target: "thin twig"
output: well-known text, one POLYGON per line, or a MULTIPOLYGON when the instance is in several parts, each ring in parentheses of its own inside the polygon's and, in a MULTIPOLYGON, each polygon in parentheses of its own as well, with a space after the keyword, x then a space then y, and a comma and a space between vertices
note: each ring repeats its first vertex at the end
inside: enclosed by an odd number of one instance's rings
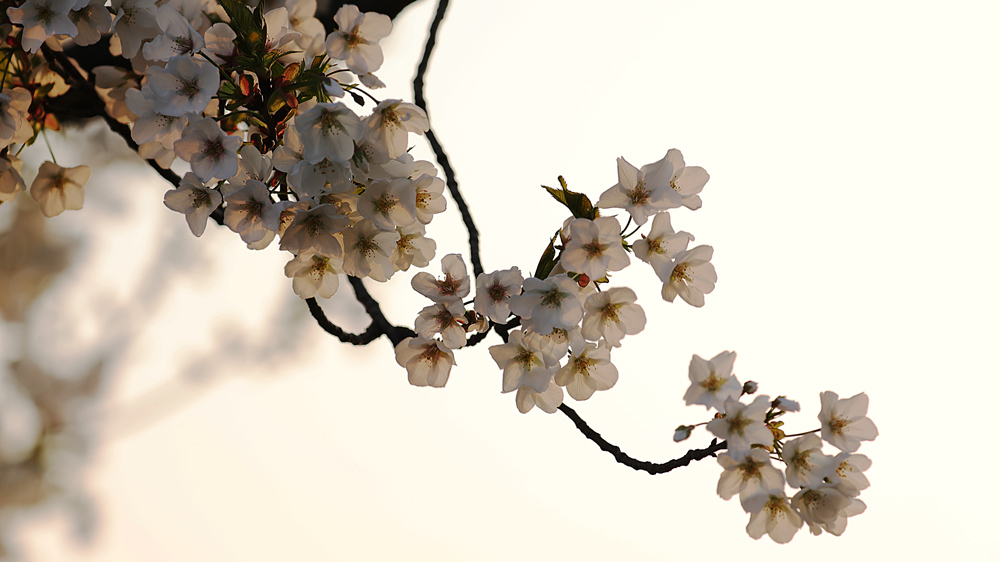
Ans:
POLYGON ((618 447, 610 443, 594 430, 570 407, 564 403, 559 406, 559 410, 572 420, 576 427, 589 439, 593 441, 603 450, 613 455, 616 461, 637 470, 645 471, 650 474, 662 474, 686 465, 693 461, 701 460, 708 457, 715 457, 717 452, 727 448, 727 442, 714 439, 707 448, 689 450, 684 456, 662 463, 653 463, 636 459, 626 454, 618 447))
POLYGON ((382 332, 378 327, 374 321, 370 324, 364 332, 360 334, 351 334, 334 324, 326 317, 325 313, 315 298, 308 298, 306 302, 310 312, 316 320, 320 327, 343 342, 358 346, 367 344, 381 336, 382 332))
MULTIPOLYGON (((480 256, 480 248, 479 233, 468 207, 460 191, 454 171, 447 156, 431 126, 425 135, 445 176, 447 186, 452 197, 456 203, 462 216, 464 224, 469 234, 470 256, 474 275, 477 277, 484 272, 480 256)), ((423 54, 413 81, 414 97, 415 104, 430 116, 424 96, 424 77, 428 68, 432 51, 435 45, 437 33, 448 6, 448 0, 439 0, 437 10, 431 24, 423 54)))

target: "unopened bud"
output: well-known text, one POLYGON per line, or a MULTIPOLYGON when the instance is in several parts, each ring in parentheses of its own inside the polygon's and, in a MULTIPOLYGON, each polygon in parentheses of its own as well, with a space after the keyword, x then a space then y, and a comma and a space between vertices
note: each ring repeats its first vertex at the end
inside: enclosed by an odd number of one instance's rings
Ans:
POLYGON ((581 288, 585 288, 590 282, 590 277, 585 274, 581 274, 578 280, 578 283, 581 288))
POLYGON ((757 392, 758 388, 758 384, 754 381, 747 381, 743 386, 742 393, 744 394, 751 395, 757 392))
POLYGON ((689 425, 681 425, 676 428, 673 437, 673 442, 679 442, 685 440, 689 438, 694 427, 689 425))

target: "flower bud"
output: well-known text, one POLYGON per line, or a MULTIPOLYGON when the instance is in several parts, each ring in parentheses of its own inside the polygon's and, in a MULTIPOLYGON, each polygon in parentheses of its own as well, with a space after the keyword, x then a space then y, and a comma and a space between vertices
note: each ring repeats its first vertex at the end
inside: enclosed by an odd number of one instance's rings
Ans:
POLYGON ((679 442, 685 440, 689 438, 694 427, 695 426, 682 425, 677 427, 673 436, 673 442, 679 442))
POLYGON ((758 384, 754 381, 748 381, 743 385, 742 394, 751 395, 757 392, 758 388, 758 384))
POLYGON ((773 408, 787 412, 796 412, 800 411, 800 406, 798 402, 791 400, 784 396, 778 396, 772 403, 773 408))

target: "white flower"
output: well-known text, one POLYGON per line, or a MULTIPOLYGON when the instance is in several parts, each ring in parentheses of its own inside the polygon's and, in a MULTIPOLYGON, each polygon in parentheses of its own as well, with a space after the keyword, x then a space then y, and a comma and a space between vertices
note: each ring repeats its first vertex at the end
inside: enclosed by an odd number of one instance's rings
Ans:
POLYGON ((850 398, 840 400, 837 394, 831 391, 826 391, 820 394, 821 402, 821 411, 818 417, 821 424, 821 432, 823 439, 844 452, 856 452, 860 447, 861 441, 872 441, 879 435, 875 424, 866 416, 869 403, 868 396, 864 393, 860 393, 850 398))
POLYGON ((416 212, 417 220, 424 224, 428 224, 432 219, 433 215, 446 211, 447 203, 443 195, 445 184, 441 179, 433 175, 425 174, 420 176, 415 180, 416 194, 416 212))
POLYGON ((610 361, 610 350, 604 341, 599 344, 589 343, 582 339, 573 340, 571 344, 572 351, 566 365, 561 368, 555 376, 555 383, 564 387, 575 400, 587 400, 598 390, 607 390, 613 387, 619 378, 618 370, 610 361))
POLYGON ((425 112, 414 104, 391 99, 380 102, 373 111, 372 115, 365 119, 364 124, 366 129, 365 139, 384 148, 390 158, 396 158, 406 153, 407 149, 408 132, 422 134, 429 129, 429 121, 425 112))
POLYGON ((162 33, 158 35, 151 41, 142 46, 143 57, 150 61, 167 61, 176 56, 181 55, 185 56, 197 54, 205 47, 205 41, 188 20, 169 5, 164 5, 159 7, 156 13, 156 21, 162 33))
POLYGON ((435 302, 444 302, 452 300, 461 300, 470 294, 470 280, 464 260, 460 254, 447 254, 441 262, 444 279, 435 279, 431 274, 424 272, 417 273, 411 281, 412 289, 435 302))
POLYGON ((159 32, 155 14, 157 10, 156 0, 111 0, 111 9, 116 15, 111 31, 119 38, 122 55, 129 59, 133 58, 138 52, 140 46, 143 41, 155 37, 159 32))
POLYGON ((279 249, 298 254, 313 252, 332 257, 343 257, 343 251, 340 233, 349 226, 350 221, 347 217, 340 214, 335 206, 330 204, 322 204, 309 209, 300 209, 295 212, 293 220, 282 234, 279 249))
POLYGON ((620 347, 622 338, 626 335, 634 335, 639 333, 644 329, 646 322, 646 317, 641 307, 635 303, 638 298, 632 289, 625 287, 616 287, 592 294, 587 299, 584 304, 585 315, 582 324, 582 335, 589 340, 596 341, 603 337, 612 347, 620 347))
MULTIPOLYGON (((119 67, 104 65, 92 68, 96 90, 104 101, 108 115, 122 123, 134 123, 139 117, 128 107, 127 92, 139 86, 138 82, 132 73, 119 67)), ((155 95, 146 87, 153 99, 155 99, 155 95)), ((188 122, 184 118, 182 128, 188 122)))
POLYGON ((830 477, 834 470, 834 457, 822 453, 822 442, 820 438, 812 433, 789 441, 784 445, 781 455, 786 465, 786 475, 789 486, 797 488, 811 487, 815 488, 821 486, 826 478, 830 477))
POLYGON ((499 368, 503 369, 503 378, 502 393, 511 392, 525 386, 530 386, 535 392, 545 393, 552 377, 559 367, 559 358, 554 355, 554 343, 548 338, 533 332, 525 332, 519 329, 511 332, 507 343, 490 347, 489 352, 499 368))
POLYGON ((179 185, 165 194, 163 203, 172 210, 185 214, 187 222, 192 232, 196 237, 200 237, 206 229, 208 217, 222 203, 222 196, 218 191, 206 188, 190 171, 184 177, 179 185))
POLYGON ((670 185, 681 197, 681 201, 684 206, 692 210, 697 210, 703 205, 699 194, 707 183, 710 176, 704 168, 697 166, 686 166, 681 152, 677 149, 670 149, 667 153, 665 158, 672 164, 673 171, 670 181, 670 185))
POLYGON ((386 231, 381 230, 370 220, 366 219, 358 222, 345 230, 343 234, 344 246, 344 271, 350 275, 357 277, 368 277, 380 282, 385 282, 394 274, 395 270, 390 258, 394 251, 400 235, 396 230, 386 231))
POLYGON ((870 483, 863 473, 871 467, 872 461, 866 456, 862 454, 845 452, 837 455, 834 459, 834 472, 831 478, 832 482, 841 492, 850 497, 856 497, 863 490, 869 487, 870 483))
POLYGON ((190 163, 193 172, 203 181, 208 181, 213 178, 223 180, 231 177, 238 171, 238 160, 237 151, 243 142, 237 135, 227 135, 212 118, 204 117, 190 122, 183 132, 181 138, 174 142, 173 148, 178 157, 190 163))
POLYGON ((397 227, 408 226, 416 221, 416 191, 414 185, 409 179, 402 178, 390 180, 375 180, 366 188, 359 201, 358 209, 362 216, 371 220, 380 230, 393 230, 397 227))
POLYGON ((524 281, 522 294, 510 297, 510 309, 524 320, 530 320, 525 326, 542 335, 550 334, 554 328, 571 329, 579 323, 583 316, 583 308, 580 301, 578 283, 564 274, 544 279, 530 278, 524 281))
POLYGON ((771 446, 774 440, 772 433, 764 423, 766 413, 770 405, 770 398, 766 395, 759 395, 750 405, 745 405, 733 398, 728 398, 725 402, 725 417, 710 421, 707 425, 708 431, 720 438, 727 440, 727 449, 734 458, 739 458, 751 450, 751 445, 756 444, 771 446))
POLYGON ((362 14, 356 6, 349 4, 341 7, 334 17, 338 30, 328 35, 326 47, 332 58, 345 61, 349 69, 359 75, 373 72, 379 68, 383 61, 383 54, 377 42, 390 33, 392 26, 391 19, 386 15, 370 12, 362 14))
POLYGON ((0 202, 5 202, 13 200, 19 192, 26 189, 26 185, 24 180, 20 173, 21 161, 12 155, 5 157, 0 157, 0 202))
POLYGON ((30 187, 30 194, 39 203, 42 213, 47 217, 52 217, 61 213, 65 210, 78 210, 82 208, 84 199, 83 188, 90 177, 91 171, 89 167, 85 165, 69 168, 64 168, 52 162, 47 161, 42 163, 37 174, 30 187))
POLYGON ((318 254, 302 254, 289 261, 284 268, 285 276, 293 279, 293 292, 304 299, 317 297, 330 298, 339 290, 339 273, 342 273, 342 259, 329 257, 318 254))
POLYGON ((524 280, 517 266, 509 269, 497 271, 488 274, 484 273, 477 276, 474 310, 499 324, 506 322, 511 313, 509 302, 509 298, 520 293, 522 284, 524 280))
POLYGON ((565 270, 587 275, 592 280, 600 279, 609 271, 619 271, 628 265, 630 261, 622 245, 621 226, 615 217, 599 217, 592 221, 587 219, 575 219, 570 224, 571 238, 566 244, 560 259, 561 264, 565 270))
POLYGON ((29 0, 18 7, 8 7, 6 12, 11 23, 19 24, 23 26, 20 39, 22 48, 32 53, 36 52, 47 38, 57 35, 63 35, 71 37, 77 35, 77 28, 69 18, 69 13, 78 0, 29 0))
POLYGON ((444 302, 438 302, 422 309, 416 318, 414 327, 419 337, 431 339, 434 334, 440 333, 444 343, 449 349, 458 349, 466 344, 465 317, 465 309, 461 302, 456 300, 444 302))
POLYGON ((112 24, 112 15, 105 6, 105 0, 77 0, 75 9, 69 13, 69 18, 77 28, 77 35, 73 38, 76 45, 81 46, 92 45, 100 40, 102 34, 110 31, 112 24))
POLYGON ((687 249, 689 243, 694 240, 694 236, 689 233, 683 231, 675 233, 671 225, 669 213, 662 212, 654 216, 650 232, 632 245, 633 250, 638 258, 651 266, 661 282, 668 282, 674 265, 672 261, 674 257, 687 249))
POLYGON ((396 227, 399 235, 395 250, 390 258, 394 267, 398 270, 407 271, 411 265, 421 268, 429 265, 430 260, 434 257, 436 249, 436 241, 425 236, 425 226, 417 221, 407 227, 396 227))
POLYGON ((236 32, 226 23, 220 22, 214 24, 206 30, 204 38, 205 42, 204 53, 215 62, 220 65, 227 64, 236 56, 235 49, 236 32))
POLYGON ((755 539, 760 539, 766 532, 775 543, 784 544, 790 541, 802 525, 802 519, 791 506, 789 500, 783 492, 774 492, 767 494, 759 494, 748 499, 744 508, 752 514, 746 529, 749 536, 755 539))
POLYGON ((411 337, 403 340, 395 347, 396 362, 407 369, 409 384, 416 386, 444 387, 448 379, 451 368, 456 364, 453 352, 437 340, 429 340, 411 337))
POLYGON ((354 141, 361 138, 362 128, 360 118, 341 102, 319 103, 295 117, 295 125, 303 144, 303 159, 314 164, 324 159, 341 162, 348 162, 354 153, 354 141))
POLYGON ((561 388, 550 380, 549 384, 545 391, 541 392, 537 392, 532 386, 527 385, 519 387, 515 396, 515 402, 518 409, 521 413, 527 413, 536 405, 542 410, 549 414, 554 413, 563 402, 563 392, 561 388))
POLYGON ((785 481, 781 471, 776 468, 771 464, 768 452, 762 449, 753 449, 741 457, 732 455, 730 452, 718 454, 718 462, 724 469, 720 477, 717 487, 717 493, 723 500, 729 500, 739 492, 741 504, 747 512, 751 512, 746 505, 747 499, 763 494, 782 493, 784 489, 785 481))
POLYGON ((166 115, 159 112, 155 108, 157 96, 148 85, 141 90, 133 88, 126 90, 125 98, 128 109, 134 113, 136 118, 131 130, 133 140, 140 144, 157 141, 166 149, 172 149, 174 142, 179 139, 188 123, 187 116, 166 115))
POLYGON ((717 280, 717 274, 714 267, 710 262, 713 254, 713 247, 705 245, 701 245, 677 255, 673 261, 673 267, 670 273, 669 280, 664 282, 661 294, 664 300, 671 302, 678 295, 689 304, 696 307, 702 307, 705 302, 705 295, 713 291, 717 280))
POLYGON ((239 151, 239 164, 237 173, 222 187, 223 195, 244 187, 248 180, 255 180, 267 184, 272 172, 272 164, 270 158, 261 154, 259 149, 249 144, 242 147, 239 151))
POLYGON ((34 132, 30 122, 28 112, 32 99, 32 94, 25 88, 18 87, 0 92, 0 149, 14 142, 23 143, 34 137, 34 132))
POLYGON ((643 225, 649 217, 661 211, 681 206, 681 196, 669 186, 673 171, 673 165, 665 158, 637 169, 622 157, 618 158, 618 170, 619 182, 604 192, 598 202, 598 206, 605 209, 616 208, 623 208, 629 213, 636 224, 643 225))
POLYGON ((693 355, 689 367, 689 377, 691 384, 683 397, 687 405, 699 404, 703 405, 708 409, 724 410, 726 400, 739 398, 742 386, 733 374, 733 368, 736 357, 736 353, 732 351, 724 351, 707 361, 698 355, 693 355))
POLYGON ((865 507, 864 503, 859 500, 852 500, 837 489, 832 487, 803 488, 791 500, 792 507, 800 514, 808 526, 812 534, 819 535, 825 530, 836 536, 840 536, 846 528, 847 517, 864 511, 865 507))
POLYGON ((184 56, 175 56, 170 58, 164 68, 153 66, 147 70, 147 81, 149 86, 156 95, 154 105, 156 112, 165 115, 179 116, 190 113, 199 114, 205 111, 213 96, 217 94, 220 84, 219 70, 206 60, 184 56))
POLYGON ((244 242, 250 244, 260 241, 269 232, 277 232, 280 212, 271 200, 268 190, 262 182, 255 180, 249 180, 244 188, 232 192, 225 196, 226 206, 224 217, 224 224, 239 234, 244 242))

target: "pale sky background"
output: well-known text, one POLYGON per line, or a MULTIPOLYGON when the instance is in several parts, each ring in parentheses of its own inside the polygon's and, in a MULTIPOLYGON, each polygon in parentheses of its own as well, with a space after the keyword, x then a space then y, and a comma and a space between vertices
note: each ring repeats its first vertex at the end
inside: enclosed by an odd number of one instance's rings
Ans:
MULTIPOLYGON (((132 561, 221 560, 678 560, 709 556, 822 560, 871 559, 880 548, 904 560, 987 559, 996 554, 995 416, 998 287, 996 209, 1000 208, 997 26, 1000 6, 994 2, 749 2, 455 0, 441 30, 426 88, 432 122, 448 151, 482 234, 484 267, 531 269, 565 213, 538 185, 554 185, 559 174, 594 200, 616 181, 617 156, 641 167, 675 147, 711 174, 700 211, 672 211, 673 224, 713 247, 720 281, 702 309, 662 301, 653 272, 636 259, 614 282, 635 287, 650 323, 612 355, 622 375, 616 387, 572 406, 609 440, 642 460, 664 461, 710 441, 703 429, 682 445, 670 442, 674 426, 707 420, 704 408, 683 406, 690 356, 737 350, 736 376, 760 382, 761 392, 800 400, 804 413, 788 418, 789 432, 816 428, 820 392, 868 393, 880 437, 860 450, 872 459, 866 513, 851 519, 844 537, 812 536, 803 528, 789 546, 748 538, 739 501, 722 501, 714 492, 721 468, 710 459, 659 477, 624 468, 582 436, 562 414, 518 413, 484 344, 459 353, 446 389, 411 388, 385 339, 360 350, 341 344, 317 328, 281 271, 287 258, 274 248, 251 253, 229 229, 210 225, 202 239, 192 237, 182 217, 162 206, 167 183, 128 159, 102 165, 103 149, 87 148, 72 162, 79 135, 55 145, 63 164, 94 163, 85 209, 52 219, 54 229, 83 239, 72 267, 35 310, 41 326, 31 339, 42 364, 69 374, 110 353, 111 380, 94 415, 95 446, 81 475, 97 506, 97 534, 89 545, 74 544, 64 517, 44 510, 24 519, 17 534, 28 560, 132 561)), ((384 97, 412 98, 410 82, 435 4, 424 0, 399 17, 385 46, 384 97)), ((425 301, 409 288, 412 270, 372 288, 392 322, 410 325, 425 301)), ((468 249, 456 215, 435 220, 428 230, 441 255, 468 249)), ((360 331, 365 325, 346 283, 326 308, 343 326, 360 331)), ((413 136, 417 155, 429 157, 423 140, 413 136)))

